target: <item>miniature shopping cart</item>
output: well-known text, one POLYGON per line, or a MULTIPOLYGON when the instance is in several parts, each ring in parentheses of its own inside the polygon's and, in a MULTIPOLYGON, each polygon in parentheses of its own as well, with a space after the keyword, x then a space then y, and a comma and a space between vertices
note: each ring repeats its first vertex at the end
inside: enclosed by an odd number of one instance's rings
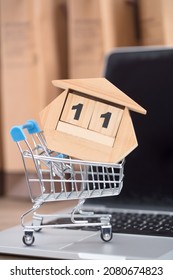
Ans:
POLYGON ((94 162, 73 159, 66 155, 49 150, 47 147, 44 135, 35 121, 29 120, 24 125, 18 126, 14 126, 11 130, 12 139, 16 142, 22 157, 26 177, 27 185, 31 200, 33 203, 33 207, 24 213, 21 217, 21 224, 24 230, 23 242, 27 245, 32 245, 35 239, 34 235, 34 231, 38 232, 43 228, 65 228, 99 226, 101 233, 101 238, 105 241, 110 241, 112 238, 111 215, 105 214, 95 214, 92 212, 86 212, 81 209, 86 199, 93 198, 119 195, 123 185, 123 180, 124 160, 117 164, 94 162), (45 203, 59 201, 66 201, 77 200, 76 206, 71 210, 69 214, 62 213, 49 215, 45 214, 42 215, 35 212, 45 203), (29 226, 25 219, 27 215, 32 215, 32 222, 29 226), (56 222, 43 222, 47 219, 55 219, 56 216, 56 222), (26 133, 23 132, 25 128, 26 133))

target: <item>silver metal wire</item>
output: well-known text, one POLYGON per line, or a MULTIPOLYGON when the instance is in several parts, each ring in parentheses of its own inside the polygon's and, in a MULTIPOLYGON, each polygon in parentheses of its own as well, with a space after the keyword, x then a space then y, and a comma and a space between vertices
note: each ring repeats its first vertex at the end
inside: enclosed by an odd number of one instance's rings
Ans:
MULTIPOLYGON (((124 168, 125 160, 122 160, 120 163, 116 164, 100 162, 94 162, 74 159, 56 152, 50 150, 47 146, 43 132, 33 134, 29 139, 17 142, 18 147, 22 157, 26 179, 30 197, 34 204, 32 208, 24 213, 21 217, 21 223, 25 230, 31 230, 39 228, 46 227, 45 225, 36 225, 40 219, 40 215, 34 214, 36 221, 35 225, 31 226, 25 226, 24 223, 25 216, 33 212, 46 202, 68 200, 80 200, 76 206, 72 211, 70 216, 71 220, 70 227, 76 224, 80 226, 91 225, 95 226, 97 225, 104 226, 109 224, 110 219, 110 215, 99 215, 101 222, 93 223, 88 223, 87 218, 99 216, 92 213, 83 212, 81 208, 87 198, 92 198, 119 195, 123 186, 124 168)), ((63 225, 52 225, 52 227, 63 227, 63 225)))

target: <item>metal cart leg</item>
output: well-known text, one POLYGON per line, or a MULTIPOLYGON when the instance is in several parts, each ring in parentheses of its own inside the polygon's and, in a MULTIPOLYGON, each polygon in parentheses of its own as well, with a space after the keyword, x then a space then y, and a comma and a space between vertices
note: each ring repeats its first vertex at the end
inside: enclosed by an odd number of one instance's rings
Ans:
POLYGON ((37 215, 36 213, 33 214, 32 225, 33 227, 35 232, 38 232, 43 228, 41 227, 43 223, 43 217, 41 215, 37 215))
MULTIPOLYGON (((22 239, 24 244, 28 246, 32 245, 34 243, 35 239, 34 234, 33 236, 34 230, 36 231, 41 229, 37 226, 38 227, 34 229, 33 226, 34 225, 29 226, 25 226, 24 221, 25 217, 30 214, 41 206, 42 203, 43 205, 43 202, 39 202, 41 203, 34 204, 32 208, 25 212, 21 217, 21 224, 24 229, 24 234, 23 239, 22 239)), ((41 224, 41 223, 39 219, 37 219, 37 222, 39 222, 39 227, 41 224)), ((34 224, 36 226, 36 218, 34 224)))

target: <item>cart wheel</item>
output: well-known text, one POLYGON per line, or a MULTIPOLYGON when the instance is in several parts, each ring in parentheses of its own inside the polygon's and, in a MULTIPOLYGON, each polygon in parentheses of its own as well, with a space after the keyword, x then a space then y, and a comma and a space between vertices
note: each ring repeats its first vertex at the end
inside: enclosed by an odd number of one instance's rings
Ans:
POLYGON ((22 237, 24 238, 22 239, 24 244, 28 246, 30 246, 34 243, 35 239, 36 238, 32 235, 34 234, 26 234, 22 237))
POLYGON ((113 236, 112 229, 111 225, 106 227, 101 227, 101 239, 106 242, 109 242, 112 238, 113 236))
POLYGON ((110 234, 102 234, 101 232, 101 239, 106 242, 108 242, 112 239, 113 235, 112 233, 110 234))
POLYGON ((35 227, 34 231, 36 232, 40 232, 42 229, 43 228, 38 228, 36 229, 35 227))

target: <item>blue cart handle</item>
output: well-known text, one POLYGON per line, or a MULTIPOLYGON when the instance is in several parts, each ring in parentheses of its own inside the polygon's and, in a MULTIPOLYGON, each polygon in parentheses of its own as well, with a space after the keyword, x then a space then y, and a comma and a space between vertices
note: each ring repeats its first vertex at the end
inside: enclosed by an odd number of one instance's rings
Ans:
POLYGON ((18 142, 21 141, 26 140, 26 137, 23 131, 23 129, 27 129, 28 133, 31 134, 37 133, 41 131, 36 121, 32 120, 28 120, 24 125, 16 126, 12 127, 10 131, 10 134, 14 142, 18 142))

